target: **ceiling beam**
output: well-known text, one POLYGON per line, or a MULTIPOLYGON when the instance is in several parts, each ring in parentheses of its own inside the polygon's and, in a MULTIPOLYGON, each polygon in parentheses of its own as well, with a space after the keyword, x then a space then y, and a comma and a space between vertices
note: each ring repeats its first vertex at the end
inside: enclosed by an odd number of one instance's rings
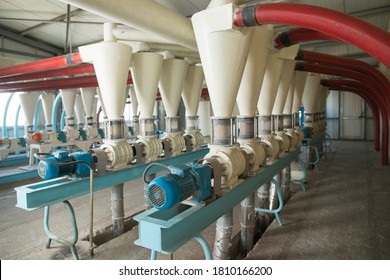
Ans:
POLYGON ((27 52, 18 51, 10 49, 2 48, 0 48, 0 52, 5 53, 17 55, 33 58, 44 59, 52 57, 53 56, 48 55, 44 55, 27 52))
MULTIPOLYGON (((19 34, 21 35, 25 35, 32 31, 40 28, 51 23, 44 22, 39 24, 38 24, 26 29, 21 31, 19 34)), ((56 17, 50 20, 53 21, 62 21, 66 19, 67 15, 68 14, 63 14, 61 15, 56 17)), ((72 17, 78 14, 84 10, 81 9, 76 9, 70 13, 71 18, 72 17)))
POLYGON ((62 50, 55 47, 49 45, 43 42, 37 41, 26 37, 16 33, 4 28, 4 27, 0 26, 0 35, 2 35, 10 39, 11 40, 21 43, 25 45, 39 49, 45 51, 54 55, 58 55, 63 53, 63 51, 62 50))

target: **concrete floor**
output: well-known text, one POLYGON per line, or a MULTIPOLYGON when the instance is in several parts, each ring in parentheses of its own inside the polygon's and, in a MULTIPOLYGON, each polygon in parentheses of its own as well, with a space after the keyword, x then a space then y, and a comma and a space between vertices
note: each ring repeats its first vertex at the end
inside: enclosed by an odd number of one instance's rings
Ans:
MULTIPOLYGON (((306 192, 301 192, 298 187, 293 187, 296 191, 283 210, 281 216, 285 225, 281 228, 274 221, 246 259, 390 259, 390 168, 380 166, 380 154, 373 151, 373 142, 351 142, 339 141, 332 144, 333 152, 319 162, 319 171, 310 171, 306 192)), ((0 259, 72 259, 68 249, 54 242, 51 249, 45 249, 46 236, 43 229, 43 208, 29 212, 15 207, 16 201, 14 187, 25 184, 20 182, 16 184, 0 185, 0 259)), ((134 241, 138 238, 138 231, 136 227, 121 236, 100 245, 95 249, 94 259, 149 259, 150 251, 135 245, 134 241)), ((81 259, 91 259, 88 255, 88 242, 81 240, 87 237, 89 230, 88 195, 70 200, 75 210, 79 232, 78 252, 81 259)), ((94 224, 95 234, 104 232, 111 222, 110 197, 110 189, 95 192, 95 213, 94 224)), ((128 218, 143 209, 143 189, 141 180, 125 184, 125 214, 128 218)), ((51 207, 51 227, 54 232, 67 238, 71 238, 70 225, 65 208, 59 204, 51 207)), ((173 255, 175 259, 203 259, 203 253, 200 247, 195 241, 191 241, 173 255)), ((202 233, 209 244, 213 244, 215 227, 212 225, 202 233)), ((235 222, 234 235, 239 233, 239 208, 235 207, 235 222)), ((159 255, 158 259, 169 259, 167 255, 159 255)))

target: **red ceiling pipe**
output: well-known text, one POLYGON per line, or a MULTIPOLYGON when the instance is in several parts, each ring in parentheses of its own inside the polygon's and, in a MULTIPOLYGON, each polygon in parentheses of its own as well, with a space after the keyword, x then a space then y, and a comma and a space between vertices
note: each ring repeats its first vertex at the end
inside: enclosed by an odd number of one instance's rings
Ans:
POLYGON ((23 74, 33 72, 52 69, 79 64, 83 63, 80 55, 79 52, 55 57, 27 63, 6 68, 0 69, 0 77, 4 77, 23 74))
POLYGON ((390 83, 384 75, 376 68, 372 66, 367 63, 357 60, 345 58, 340 57, 331 55, 324 54, 308 51, 300 50, 295 60, 301 60, 309 62, 318 63, 322 65, 326 65, 333 66, 340 68, 344 68, 357 71, 366 75, 367 75, 376 81, 383 89, 387 103, 387 105, 390 109, 390 83))
POLYGON ((73 75, 77 75, 89 73, 95 73, 94 66, 91 64, 81 64, 76 66, 68 67, 64 67, 56 69, 40 71, 38 72, 28 73, 15 76, 11 76, 0 78, 0 83, 11 82, 23 81, 37 79, 50 78, 64 76, 73 75))
POLYGON ((296 28, 279 34, 274 40, 275 48, 280 49, 286 47, 288 47, 301 42, 313 41, 317 40, 321 40, 338 41, 343 42, 342 40, 331 35, 325 33, 310 29, 304 28, 296 28))
POLYGON ((382 89, 371 79, 365 75, 361 73, 352 70, 320 65, 316 64, 301 63, 297 63, 296 70, 300 71, 304 71, 323 74, 345 77, 357 80, 368 86, 372 89, 371 93, 375 94, 375 97, 378 101, 379 110, 381 110, 382 122, 386 124, 382 133, 382 165, 388 165, 388 124, 390 117, 388 113, 388 108, 385 107, 385 101, 383 95, 382 89))
POLYGON ((374 123, 374 149, 379 152, 380 149, 380 122, 378 106, 377 101, 372 97, 373 93, 368 93, 365 89, 361 89, 363 88, 362 84, 356 81, 344 80, 321 80, 321 84, 327 87, 331 90, 342 90, 351 91, 351 89, 355 90, 351 92, 353 92, 363 98, 367 103, 372 111, 374 123), (351 83, 356 87, 352 88, 351 83), (346 90, 348 85, 349 87, 350 90, 346 90))
POLYGON ((234 22, 235 25, 241 27, 247 27, 265 24, 284 24, 293 25, 315 30, 333 36, 358 47, 375 57, 385 65, 390 67, 390 33, 372 24, 353 16, 336 11, 320 7, 301 4, 279 3, 261 4, 244 6, 239 8, 236 12, 234 22))
MULTIPOLYGON (((86 87, 94 87, 98 86, 98 82, 95 75, 89 75, 91 76, 86 76, 66 78, 38 81, 33 81, 22 83, 15 83, 0 85, 0 92, 7 92, 30 91, 34 91, 51 90, 71 88, 86 87)), ((132 84, 131 74, 129 72, 127 83, 132 84)))

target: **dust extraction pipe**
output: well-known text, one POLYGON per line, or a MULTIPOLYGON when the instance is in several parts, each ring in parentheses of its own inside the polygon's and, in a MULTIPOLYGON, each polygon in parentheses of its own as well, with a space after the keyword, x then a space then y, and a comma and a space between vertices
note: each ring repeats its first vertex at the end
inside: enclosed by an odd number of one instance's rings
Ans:
MULTIPOLYGON (((321 84, 329 88, 329 90, 333 90, 353 92, 363 98, 368 104, 373 114, 374 126, 374 149, 379 152, 380 148, 380 123, 378 106, 378 101, 373 97, 373 93, 370 92, 371 89, 367 87, 365 89, 364 84, 356 81, 344 80, 321 80, 321 84)), ((384 125, 386 124, 381 124, 384 125)))
POLYGON ((274 40, 274 44, 275 48, 279 49, 291 46, 298 43, 317 40, 322 40, 339 41, 343 42, 342 40, 331 35, 325 33, 310 29, 304 28, 296 28, 279 34, 274 40))
POLYGON ((298 63, 296 69, 296 70, 323 74, 332 75, 350 78, 361 82, 366 85, 370 86, 373 93, 380 102, 378 102, 379 108, 381 110, 383 122, 387 125, 383 127, 382 136, 382 155, 381 159, 382 165, 388 165, 388 146, 389 142, 388 127, 388 121, 389 115, 386 110, 383 104, 385 103, 381 88, 372 80, 363 74, 352 70, 312 64, 298 63))
POLYGON ((384 75, 376 68, 372 66, 367 63, 357 60, 340 57, 331 55, 318 53, 309 51, 300 50, 295 60, 300 60, 308 62, 318 63, 322 65, 335 66, 333 67, 344 68, 360 72, 370 77, 383 88, 384 95, 387 102, 387 105, 390 109, 390 83, 384 75))
POLYGON ((187 47, 193 50, 197 50, 197 45, 192 26, 191 21, 185 17, 159 4, 152 0, 134 1, 118 0, 113 3, 111 1, 101 0, 61 0, 61 1, 112 20, 135 28, 139 30, 151 33, 158 36, 164 37, 173 43, 187 47))
POLYGON ((241 7, 237 10, 234 22, 235 25, 241 27, 247 27, 265 24, 284 24, 300 26, 322 32, 328 34, 348 43, 352 44, 360 48, 376 58, 390 68, 390 34, 376 26, 353 16, 332 10, 315 6, 300 4, 278 3, 272 4, 260 4, 241 7))

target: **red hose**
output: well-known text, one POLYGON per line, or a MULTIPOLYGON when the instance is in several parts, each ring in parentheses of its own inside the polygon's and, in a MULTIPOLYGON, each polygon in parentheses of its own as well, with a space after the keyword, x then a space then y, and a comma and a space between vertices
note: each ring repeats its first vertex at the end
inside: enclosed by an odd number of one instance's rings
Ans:
POLYGON ((339 41, 343 42, 342 40, 333 36, 315 30, 304 28, 296 28, 279 34, 274 40, 275 48, 280 49, 284 47, 288 47, 297 43, 311 41, 320 40, 339 41))
POLYGON ((388 147, 389 141, 388 136, 389 130, 388 125, 390 117, 384 105, 385 101, 382 93, 382 89, 372 80, 364 74, 351 70, 347 69, 343 69, 315 64, 297 63, 296 70, 330 75, 334 75, 354 79, 359 81, 365 85, 369 86, 371 93, 375 95, 375 97, 378 101, 377 103, 381 112, 382 121, 385 125, 383 126, 382 137, 382 155, 381 160, 383 165, 388 165, 388 147))
POLYGON ((259 4, 252 6, 245 6, 238 9, 234 20, 234 24, 239 27, 250 26, 255 26, 263 24, 285 24, 303 27, 325 33, 361 48, 390 68, 390 34, 376 26, 356 17, 336 11, 320 7, 301 4, 278 3, 272 4, 259 4))
POLYGON ((323 65, 333 66, 339 68, 344 68, 357 71, 372 78, 375 82, 379 84, 385 97, 387 104, 388 108, 390 108, 390 84, 386 77, 376 68, 372 66, 367 63, 357 60, 345 58, 340 57, 331 55, 323 54, 309 51, 305 51, 301 50, 295 59, 300 60, 316 63, 323 65))
POLYGON ((331 90, 348 91, 352 92, 358 95, 366 101, 372 111, 374 123, 374 149, 379 152, 380 149, 380 123, 378 106, 377 101, 372 95, 374 93, 369 93, 363 89, 362 84, 356 81, 342 80, 321 80, 321 84, 327 87, 331 90), (351 83, 357 86, 353 87, 351 85, 351 83))
POLYGON ((55 57, 32 62, 5 68, 0 69, 0 77, 5 77, 27 73, 46 70, 63 67, 83 63, 79 52, 55 57))

